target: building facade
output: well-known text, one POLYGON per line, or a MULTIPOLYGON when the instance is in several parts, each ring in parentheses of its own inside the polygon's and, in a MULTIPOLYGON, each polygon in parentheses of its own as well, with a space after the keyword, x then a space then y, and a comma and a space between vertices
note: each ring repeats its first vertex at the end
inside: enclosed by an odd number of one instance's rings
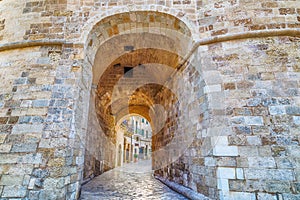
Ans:
POLYGON ((22 0, 0 0, 0 199, 78 199, 82 182, 115 167, 117 162, 122 163, 122 156, 118 160, 116 151, 122 152, 124 141, 117 146, 118 136, 116 126, 118 121, 129 114, 142 115, 152 126, 152 163, 156 175, 190 188, 213 199, 229 200, 242 199, 282 199, 287 200, 300 198, 300 100, 299 96, 300 64, 300 5, 298 0, 147 0, 22 0))
POLYGON ((121 125, 122 128, 125 134, 123 134, 124 140, 123 138, 124 144, 124 161, 128 163, 129 162, 136 161, 140 159, 151 159, 151 145, 152 131, 150 123, 144 118, 143 117, 135 116, 131 116, 123 121, 121 125))

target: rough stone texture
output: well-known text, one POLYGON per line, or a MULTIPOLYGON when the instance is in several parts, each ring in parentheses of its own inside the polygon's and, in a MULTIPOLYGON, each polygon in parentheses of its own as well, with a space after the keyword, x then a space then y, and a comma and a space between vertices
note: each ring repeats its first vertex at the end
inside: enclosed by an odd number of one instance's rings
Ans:
POLYGON ((0 198, 59 199, 74 199, 78 197, 81 181, 110 169, 114 166, 115 136, 114 125, 129 113, 143 115, 151 124, 157 134, 153 138, 153 148, 158 152, 153 154, 153 165, 157 175, 188 187, 213 199, 270 199, 274 198, 299 199, 300 111, 299 86, 300 75, 299 2, 270 0, 266 1, 243 0, 215 1, 140 0, 104 1, 55 0, 25 1, 0 0, 0 183, 0 198), (137 65, 142 73, 133 72, 135 80, 125 78, 120 68, 137 65), (160 67, 147 69, 149 63, 160 67), (151 86, 147 77, 154 82, 151 86), (124 106, 129 110, 122 110, 124 106))

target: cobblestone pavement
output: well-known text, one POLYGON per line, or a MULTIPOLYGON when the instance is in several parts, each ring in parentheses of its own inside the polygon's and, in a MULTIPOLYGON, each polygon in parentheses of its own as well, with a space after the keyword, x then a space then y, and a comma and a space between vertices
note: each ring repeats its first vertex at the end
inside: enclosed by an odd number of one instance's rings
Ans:
POLYGON ((133 163, 127 164, 123 167, 116 168, 105 173, 95 178, 87 184, 83 186, 81 193, 81 200, 142 200, 146 199, 157 200, 170 200, 168 199, 177 200, 185 200, 188 199, 179 194, 173 191, 163 184, 157 180, 152 176, 151 165, 151 161, 140 161, 137 163, 133 163))

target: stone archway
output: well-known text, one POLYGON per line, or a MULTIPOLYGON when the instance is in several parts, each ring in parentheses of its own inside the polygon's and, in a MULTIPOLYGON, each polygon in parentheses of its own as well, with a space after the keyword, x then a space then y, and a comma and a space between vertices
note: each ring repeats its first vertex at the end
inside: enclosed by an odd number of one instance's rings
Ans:
MULTIPOLYGON (((153 138, 153 165, 156 170, 166 167, 177 160, 192 143, 196 134, 197 126, 200 122, 198 116, 203 116, 202 120, 207 117, 207 104, 205 100, 204 88, 205 84, 197 67, 197 61, 193 56, 195 40, 191 31, 187 25, 177 17, 163 12, 142 10, 115 14, 103 19, 95 25, 87 38, 86 53, 86 63, 91 63, 92 75, 92 95, 91 95, 86 143, 85 170, 84 177, 86 178, 96 173, 93 164, 100 162, 102 167, 100 173, 110 169, 115 165, 115 127, 117 120, 128 114, 139 114, 147 118, 154 128, 156 134, 153 138), (202 105, 202 109, 193 109, 198 105, 202 105)), ((200 142, 205 138, 199 138, 200 142)))

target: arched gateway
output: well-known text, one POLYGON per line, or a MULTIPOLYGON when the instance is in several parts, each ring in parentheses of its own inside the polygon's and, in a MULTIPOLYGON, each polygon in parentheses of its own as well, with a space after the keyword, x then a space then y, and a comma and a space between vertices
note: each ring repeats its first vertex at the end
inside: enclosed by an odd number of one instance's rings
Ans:
POLYGON ((118 152, 125 148, 116 144, 116 126, 119 120, 130 114, 140 115, 148 120, 153 130, 152 147, 153 168, 157 176, 182 185, 213 199, 300 199, 299 144, 300 121, 299 90, 300 43, 299 21, 300 7, 297 1, 204 1, 101 1, 91 0, 87 1, 71 0, 66 1, 32 0, 20 1, 0 0, 0 199, 77 199, 83 182, 118 165, 122 156, 118 152))

